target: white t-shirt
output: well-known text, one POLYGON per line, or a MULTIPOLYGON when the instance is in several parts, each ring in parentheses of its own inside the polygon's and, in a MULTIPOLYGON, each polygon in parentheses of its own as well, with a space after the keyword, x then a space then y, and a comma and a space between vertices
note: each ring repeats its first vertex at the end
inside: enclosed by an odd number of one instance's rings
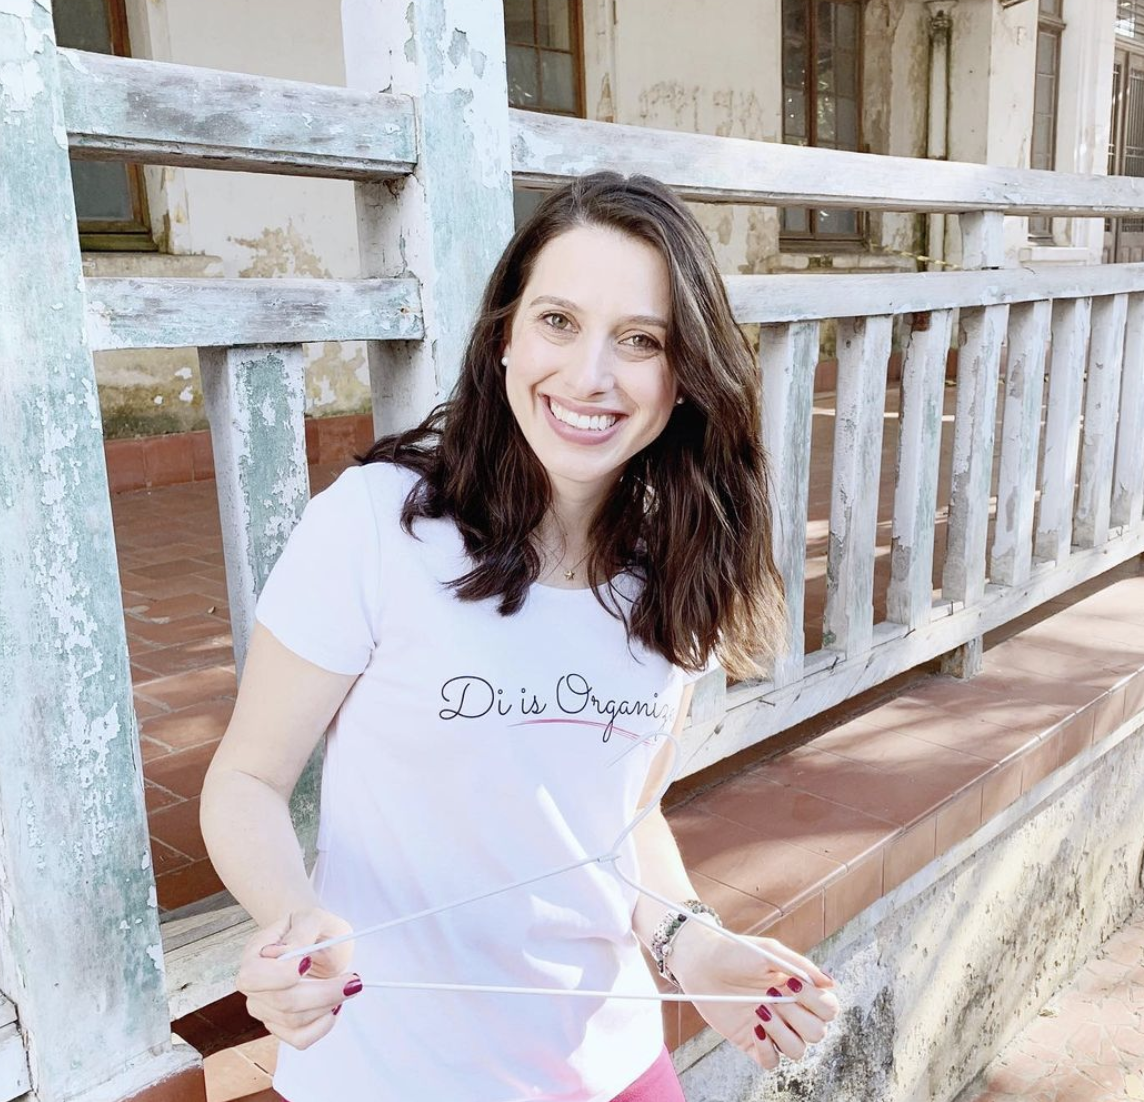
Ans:
MULTIPOLYGON (((534 585, 517 615, 501 617, 494 601, 463 602, 442 584, 472 568, 451 519, 417 519, 412 538, 399 527, 400 507, 417 476, 406 468, 377 463, 349 469, 308 504, 257 601, 256 616, 287 648, 331 672, 360 674, 327 731, 317 858, 311 878, 323 906, 360 928, 498 887, 607 851, 635 810, 652 759, 664 740, 649 740, 611 766, 609 762, 650 732, 671 731, 689 675, 634 641, 629 651, 622 623, 600 607, 593 592, 534 585)), ((274 1086, 289 1102, 501 1102, 544 1099, 589 1102, 611 1099, 652 1064, 663 1044, 661 1008, 656 1001, 462 992, 400 991, 368 988, 345 1004, 332 1031, 305 1051, 281 1044, 274 1086)), ((357 939, 352 967, 364 979, 648 992, 656 989, 630 925, 636 896, 605 864, 593 864, 497 896, 357 939)), ((624 871, 639 878, 630 836, 621 849, 624 871)), ((618 586, 631 597, 637 582, 623 574, 618 586)))

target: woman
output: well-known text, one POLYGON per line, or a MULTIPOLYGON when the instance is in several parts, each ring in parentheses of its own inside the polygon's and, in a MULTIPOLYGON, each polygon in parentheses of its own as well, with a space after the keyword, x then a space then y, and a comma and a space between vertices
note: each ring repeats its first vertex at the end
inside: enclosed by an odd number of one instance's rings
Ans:
MULTIPOLYGON (((782 587, 771 557, 765 459, 758 436, 760 384, 749 346, 733 320, 708 241, 687 208, 657 180, 597 172, 550 194, 514 236, 490 277, 454 394, 413 430, 384 438, 308 505, 260 595, 236 710, 203 786, 202 830, 218 874, 261 927, 246 947, 237 980, 252 1013, 283 1041, 274 1086, 290 1102, 682 1099, 664 1043, 660 1005, 648 1000, 366 988, 374 980, 655 994, 640 943, 684 993, 742 995, 775 989, 800 968, 814 984, 789 983, 783 1004, 696 1003, 705 1020, 766 1069, 803 1054, 839 1010, 829 976, 773 938, 752 939, 792 968, 783 972, 746 947, 632 889, 605 860, 316 952, 301 961, 276 959, 291 949, 430 909, 605 853, 671 768, 672 743, 652 735, 682 731, 695 679, 719 660, 732 675, 751 678, 782 632, 782 587), (288 814, 288 796, 321 734, 327 732, 317 864, 308 878, 288 814)), ((616 864, 658 895, 704 913, 658 806, 623 842, 616 864)))

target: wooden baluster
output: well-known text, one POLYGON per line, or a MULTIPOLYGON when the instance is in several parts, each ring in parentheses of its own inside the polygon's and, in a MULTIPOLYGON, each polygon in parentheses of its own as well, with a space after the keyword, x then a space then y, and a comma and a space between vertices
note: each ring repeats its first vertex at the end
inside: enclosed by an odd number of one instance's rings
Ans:
POLYGON ((1110 523, 1115 526, 1132 526, 1141 522, 1144 512, 1144 294, 1130 294, 1127 311, 1125 349, 1121 380, 1120 413, 1114 472, 1110 523))
POLYGON ((807 520, 814 376, 819 354, 819 322, 803 322, 761 327, 759 357, 763 394, 763 439, 771 467, 775 557, 785 584, 788 616, 785 652, 775 660, 774 679, 775 688, 793 683, 802 677, 804 650, 804 604, 807 520))
POLYGON ((1079 487, 1074 522, 1074 543, 1083 548, 1099 546, 1107 541, 1110 522, 1112 477, 1115 455, 1120 387, 1125 338, 1127 295, 1121 294, 1094 299, 1080 457, 1079 487))
MULTIPOLYGON (((301 345, 201 349, 200 367, 206 411, 210 422, 237 676, 241 678, 258 595, 310 497, 305 438, 305 359, 301 345)), ((291 802, 292 819, 308 860, 313 858, 316 839, 322 746, 320 742, 297 784, 291 802)))
POLYGON ((887 599, 888 620, 914 629, 930 622, 933 604, 933 564, 935 516, 942 429, 944 379, 951 335, 952 311, 942 310, 916 315, 903 363, 892 531, 891 575, 887 599))
POLYGON ((839 320, 837 337, 838 379, 823 646, 850 655, 867 652, 873 636, 873 575, 887 371, 893 318, 888 314, 839 320))
POLYGON ((1071 551, 1073 506, 1080 434, 1080 422, 1084 376, 1091 319, 1091 298, 1080 298, 1053 302, 1052 341, 1040 502, 1038 511, 1034 547, 1035 556, 1063 566, 1071 551))
POLYGON ((1011 308, 1008 359, 1005 382, 996 525, 990 560, 990 576, 995 583, 1006 585, 1020 584, 1029 578, 1032 558, 1032 537, 1046 352, 1052 308, 1048 300, 1016 304, 1011 308))

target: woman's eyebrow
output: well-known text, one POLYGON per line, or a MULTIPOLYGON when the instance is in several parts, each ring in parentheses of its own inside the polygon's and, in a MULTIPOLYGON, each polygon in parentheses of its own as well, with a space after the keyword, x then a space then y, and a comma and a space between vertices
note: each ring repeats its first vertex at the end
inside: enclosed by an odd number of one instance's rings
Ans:
MULTIPOLYGON (((622 323, 627 324, 633 323, 659 327, 665 330, 669 327, 667 322, 658 316, 645 314, 636 314, 620 319, 622 323)), ((556 305, 572 311, 579 310, 576 304, 568 300, 555 296, 542 295, 535 298, 529 303, 530 307, 540 303, 546 303, 556 305)))

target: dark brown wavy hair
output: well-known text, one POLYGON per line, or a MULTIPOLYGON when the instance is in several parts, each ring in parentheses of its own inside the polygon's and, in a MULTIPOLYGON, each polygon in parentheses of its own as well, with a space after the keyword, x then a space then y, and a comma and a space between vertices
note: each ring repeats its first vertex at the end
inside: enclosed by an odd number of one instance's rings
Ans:
POLYGON ((713 652, 727 672, 738 679, 766 676, 765 662, 782 646, 785 620, 782 581, 773 561, 767 462, 760 438, 761 376, 748 340, 735 322, 708 238, 686 206, 658 179, 609 171, 584 175, 549 193, 513 236, 489 277, 453 393, 416 427, 380 438, 358 462, 395 462, 421 474, 404 502, 400 524, 410 536, 415 518, 449 516, 457 526, 474 568, 448 583, 459 600, 497 599, 501 616, 518 612, 542 566, 532 537, 551 503, 548 474, 522 434, 507 398, 501 355, 526 283, 542 247, 561 234, 580 226, 609 228, 656 247, 668 267, 671 305, 665 352, 684 397, 657 438, 629 460, 589 525, 587 572, 599 604, 624 621, 627 634, 676 665, 697 671, 713 652), (622 569, 641 579, 638 598, 624 611, 617 600, 608 605, 601 592, 622 569))

